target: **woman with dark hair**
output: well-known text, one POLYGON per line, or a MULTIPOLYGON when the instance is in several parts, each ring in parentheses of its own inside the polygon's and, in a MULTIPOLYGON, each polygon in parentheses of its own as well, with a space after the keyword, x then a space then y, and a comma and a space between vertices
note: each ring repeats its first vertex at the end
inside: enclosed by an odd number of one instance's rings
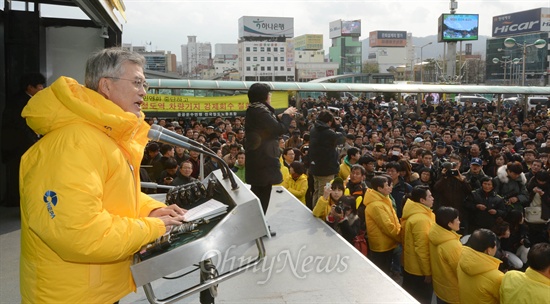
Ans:
POLYGON ((509 224, 510 232, 510 237, 507 239, 502 239, 501 245, 503 250, 514 253, 519 257, 521 261, 525 264, 527 263, 527 257, 531 243, 528 236, 529 232, 528 226, 524 223, 524 217, 522 212, 515 210, 511 210, 506 216, 506 220, 509 224))
POLYGON ((450 207, 440 207, 435 213, 435 223, 430 230, 428 237, 429 239, 430 262, 432 273, 432 282, 434 291, 437 297, 437 303, 459 303, 459 296, 457 272, 457 268, 463 246, 460 241, 460 235, 456 233, 460 228, 459 213, 457 209, 450 207))
POLYGON ((403 283, 403 288, 406 290, 421 303, 430 303, 432 295, 431 267, 430 262, 428 233, 435 222, 435 216, 431 209, 434 200, 428 186, 417 186, 407 195, 407 199, 403 209, 403 215, 401 219, 401 223, 403 238, 403 260, 404 264, 403 283))
POLYGON ((319 198, 312 212, 314 216, 325 220, 330 213, 333 205, 335 205, 343 194, 345 190, 344 184, 342 178, 336 177, 332 182, 329 187, 325 186, 323 196, 319 197, 319 198))
POLYGON ((494 256, 502 261, 501 265, 499 266, 499 270, 505 272, 511 269, 520 269, 523 267, 523 263, 513 252, 505 251, 502 247, 502 243, 507 241, 510 236, 510 224, 503 219, 499 217, 496 221, 494 226, 493 226, 492 230, 497 236, 497 250, 494 256))
POLYGON ((505 153, 499 153, 490 159, 489 163, 485 167, 484 165, 483 171, 487 176, 493 177, 497 176, 497 172, 498 168, 499 168, 507 163, 507 158, 505 153))
POLYGON ((330 213, 327 219, 327 223, 332 227, 345 239, 351 244, 353 244, 354 239, 358 234, 361 228, 360 223, 359 217, 357 215, 356 202, 356 198, 353 196, 341 196, 336 205, 332 205, 330 213))

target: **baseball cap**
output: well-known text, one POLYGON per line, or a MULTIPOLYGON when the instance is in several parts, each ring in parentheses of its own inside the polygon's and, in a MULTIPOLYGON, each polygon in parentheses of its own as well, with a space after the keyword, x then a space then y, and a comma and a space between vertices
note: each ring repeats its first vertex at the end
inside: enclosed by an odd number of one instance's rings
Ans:
POLYGON ((436 147, 441 147, 445 148, 446 146, 445 142, 441 141, 439 141, 436 143, 436 147))
POLYGON ((472 158, 470 164, 471 165, 477 165, 481 166, 482 164, 482 160, 479 158, 472 158))

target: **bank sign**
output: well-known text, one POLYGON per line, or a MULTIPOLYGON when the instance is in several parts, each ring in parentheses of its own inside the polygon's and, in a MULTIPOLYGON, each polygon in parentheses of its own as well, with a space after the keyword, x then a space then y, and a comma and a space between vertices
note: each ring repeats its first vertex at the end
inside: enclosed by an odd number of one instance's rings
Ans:
POLYGON ((492 37, 504 37, 517 35, 527 33, 546 31, 550 31, 550 8, 540 8, 531 10, 508 14, 493 17, 492 37))
POLYGON ((239 25, 239 38, 248 37, 279 37, 294 38, 294 22, 293 18, 279 17, 244 16, 238 19, 239 25))

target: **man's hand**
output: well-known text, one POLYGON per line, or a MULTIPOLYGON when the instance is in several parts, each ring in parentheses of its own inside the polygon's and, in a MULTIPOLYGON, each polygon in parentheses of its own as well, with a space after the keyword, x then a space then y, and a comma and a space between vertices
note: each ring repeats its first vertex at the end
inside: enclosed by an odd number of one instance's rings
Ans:
POLYGON ((188 211, 181 208, 174 204, 173 204, 166 207, 153 210, 150 212, 149 217, 155 217, 160 219, 163 221, 166 228, 166 232, 170 232, 171 226, 176 225, 181 225, 183 221, 183 215, 188 211))

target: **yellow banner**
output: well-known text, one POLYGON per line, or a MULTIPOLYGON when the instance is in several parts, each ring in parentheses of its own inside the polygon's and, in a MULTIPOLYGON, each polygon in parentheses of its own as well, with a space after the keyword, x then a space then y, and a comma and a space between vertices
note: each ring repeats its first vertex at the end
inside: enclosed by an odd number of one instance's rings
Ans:
MULTIPOLYGON (((144 98, 144 102, 141 108, 145 112, 232 112, 245 112, 248 106, 248 99, 247 95, 212 97, 202 97, 180 96, 157 94, 147 94, 144 98)), ((288 106, 287 92, 272 92, 271 101, 271 106, 276 109, 286 109, 288 106)))

